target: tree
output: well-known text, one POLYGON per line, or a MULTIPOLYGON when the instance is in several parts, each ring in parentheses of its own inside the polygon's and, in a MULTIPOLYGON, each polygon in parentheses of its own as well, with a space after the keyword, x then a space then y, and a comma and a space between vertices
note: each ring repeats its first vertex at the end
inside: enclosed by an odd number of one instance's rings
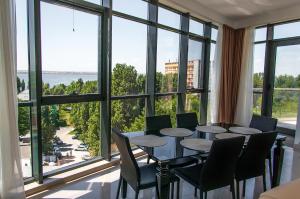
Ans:
POLYGON ((19 135, 21 136, 25 136, 28 132, 29 134, 30 128, 30 112, 29 114, 30 109, 27 107, 19 107, 18 110, 18 121, 19 135))
POLYGON ((50 108, 49 106, 45 106, 43 107, 42 108, 42 114, 41 112, 42 118, 42 150, 45 155, 50 155, 53 149, 53 140, 55 136, 56 131, 56 127, 52 124, 50 117, 50 108))

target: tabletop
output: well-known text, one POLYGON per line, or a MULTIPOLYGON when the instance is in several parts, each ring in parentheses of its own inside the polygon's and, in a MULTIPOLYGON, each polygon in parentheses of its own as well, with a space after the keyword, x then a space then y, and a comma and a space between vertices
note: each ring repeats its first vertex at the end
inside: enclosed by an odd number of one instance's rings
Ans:
POLYGON ((209 140, 198 138, 188 138, 190 139, 185 139, 180 142, 181 145, 186 148, 189 149, 205 153, 209 152, 213 142, 209 140))
POLYGON ((218 134, 214 137, 217 139, 222 139, 233 138, 243 136, 245 136, 245 142, 247 143, 250 137, 249 135, 244 135, 233 133, 225 133, 221 134, 218 134))
POLYGON ((230 132, 239 134, 248 135, 260 133, 261 133, 263 132, 259 130, 254 128, 244 127, 230 127, 229 130, 230 132))
POLYGON ((218 126, 197 126, 196 129, 198 131, 206 133, 211 133, 216 134, 228 132, 227 131, 225 128, 218 126))
POLYGON ((173 137, 187 137, 193 135, 194 132, 188 129, 182 128, 163 128, 165 129, 161 129, 160 132, 163 135, 173 137))
POLYGON ((159 147, 167 144, 167 141, 161 137, 154 135, 143 135, 141 136, 130 137, 129 139, 131 144, 134 144, 143 147, 159 147))

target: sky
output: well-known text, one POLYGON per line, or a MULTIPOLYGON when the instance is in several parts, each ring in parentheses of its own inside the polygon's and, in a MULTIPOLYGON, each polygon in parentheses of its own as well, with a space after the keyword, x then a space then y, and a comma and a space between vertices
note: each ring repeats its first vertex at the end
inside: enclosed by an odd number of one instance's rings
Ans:
MULTIPOLYGON (((98 30, 99 16, 92 14, 74 10, 42 2, 41 7, 41 26, 42 48, 42 65, 43 71, 65 71, 88 72, 97 72, 98 58, 98 30)), ((145 74, 146 70, 147 36, 147 26, 142 24, 113 16, 112 45, 112 63, 114 68, 116 63, 124 63, 135 66, 138 72, 145 74)), ((158 28, 157 63, 157 71, 164 72, 164 63, 178 61, 179 57, 179 34, 164 30, 158 28)), ((28 70, 27 31, 26 0, 17 0, 17 39, 18 54, 17 58, 18 66, 18 70, 28 70)), ((300 44, 295 46, 281 47, 278 50, 276 69, 276 74, 288 74, 296 76, 300 73, 300 44)), ((145 1, 135 0, 113 0, 113 9, 145 19, 147 18, 147 7, 145 1)), ((287 36, 300 36, 300 22, 292 24, 276 26, 274 30, 274 38, 281 38, 287 36)), ((158 22, 178 29, 180 25, 180 19, 179 15, 162 8, 159 8, 158 22)), ((254 72, 263 72, 264 60, 264 44, 255 45, 254 58, 254 72)), ((189 41, 189 60, 198 59, 201 52, 201 43, 194 41, 189 41)), ((191 20, 191 32, 202 34, 204 29, 200 24, 191 20)), ((256 40, 263 40, 266 34, 265 29, 257 30, 256 36, 256 40)), ((86 0, 95 3, 101 2, 99 0, 86 0)), ((213 32, 213 37, 216 37, 216 32, 213 32)))

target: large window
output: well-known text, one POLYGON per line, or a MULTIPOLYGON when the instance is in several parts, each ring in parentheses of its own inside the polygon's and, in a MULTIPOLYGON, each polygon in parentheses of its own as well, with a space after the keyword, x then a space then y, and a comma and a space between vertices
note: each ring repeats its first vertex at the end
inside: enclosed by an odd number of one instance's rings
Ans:
POLYGON ((112 95, 117 96, 139 94, 145 93, 145 85, 147 46, 147 26, 139 23, 117 17, 113 17, 112 50, 112 95))
POLYGON ((157 14, 155 9, 149 14, 149 2, 141 0, 113 0, 111 12, 106 12, 106 8, 102 7, 102 0, 67 1, 34 1, 35 5, 40 3, 40 12, 32 9, 33 1, 17 0, 17 81, 20 142, 23 174, 27 178, 39 180, 71 169, 97 161, 103 157, 108 157, 117 151, 113 139, 105 139, 111 128, 117 127, 128 135, 139 134, 145 130, 145 115, 160 115, 167 114, 171 116, 172 126, 176 127, 176 114, 180 107, 185 109, 179 111, 194 112, 200 117, 201 96, 203 92, 204 81, 203 72, 205 67, 204 60, 204 36, 205 22, 162 5, 151 4, 154 9, 157 5, 157 14), (178 82, 180 57, 189 58, 186 66, 181 62, 182 67, 187 67, 187 76, 187 82, 178 82), (181 45, 187 41, 189 52, 182 51, 181 45), (112 150, 104 149, 107 140, 112 150), (180 35, 189 32, 189 39, 180 35), (182 31, 181 27, 190 27, 189 30, 182 31), (185 101, 177 99, 186 96, 185 101), (32 19, 36 19, 40 23, 35 23, 32 19), (39 157, 43 157, 41 161, 37 161, 39 157), (105 107, 112 107, 108 111, 105 107), (31 140, 32 134, 35 139, 31 140), (178 88, 183 91, 178 92, 178 88))
POLYGON ((98 31, 101 16, 84 12, 68 8, 41 2, 41 30, 42 52, 42 69, 43 91, 44 95, 62 95, 79 94, 94 93, 98 92, 97 76, 98 66, 98 31), (82 89, 82 82, 89 82, 96 89, 82 89))
POLYGON ((277 25, 274 26, 274 39, 278 39, 291 37, 295 37, 300 36, 300 22, 298 21, 299 22, 288 23, 277 25))
POLYGON ((156 92, 160 93, 173 92, 177 91, 178 74, 179 68, 178 53, 179 55, 179 34, 165 30, 161 29, 158 29, 157 53, 157 58, 156 81, 156 92))

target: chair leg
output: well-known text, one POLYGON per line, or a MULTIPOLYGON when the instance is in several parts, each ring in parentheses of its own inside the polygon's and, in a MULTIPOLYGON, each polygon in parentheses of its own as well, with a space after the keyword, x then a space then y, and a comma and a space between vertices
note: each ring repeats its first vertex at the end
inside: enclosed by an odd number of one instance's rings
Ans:
POLYGON ((207 192, 204 192, 204 198, 207 199, 207 192))
POLYGON ((177 199, 179 199, 180 191, 180 181, 178 181, 177 184, 177 188, 176 195, 177 199))
POLYGON ((200 199, 203 199, 204 193, 201 189, 200 192, 200 199))
POLYGON ((195 187, 194 190, 194 196, 197 197, 197 187, 195 187))
POLYGON ((245 197, 246 187, 246 179, 245 181, 244 179, 243 184, 242 196, 245 197))
POLYGON ((150 162, 150 156, 148 154, 147 160, 147 164, 151 163, 150 162))
POLYGON ((262 178, 263 176, 263 187, 264 193, 267 189, 266 184, 266 175, 264 171, 262 178))
POLYGON ((172 182, 171 185, 171 199, 174 199, 174 182, 172 182))
POLYGON ((232 199, 235 199, 235 192, 234 179, 232 183, 230 186, 231 187, 232 199))
POLYGON ((236 196, 237 194, 237 199, 240 199, 240 193, 239 182, 240 181, 236 180, 236 194, 237 192, 236 196))
POLYGON ((156 183, 156 191, 157 199, 159 199, 159 190, 158 183, 156 183))
POLYGON ((118 185, 116 199, 120 198, 119 197, 120 190, 121 188, 122 181, 122 177, 121 175, 119 181, 118 185))
POLYGON ((139 191, 139 189, 137 189, 135 193, 135 199, 138 199, 139 191))
POLYGON ((272 184, 272 179, 273 175, 272 168, 273 170, 272 163, 272 159, 271 156, 268 160, 269 164, 269 168, 270 182, 271 186, 272 184))
POLYGON ((122 179, 122 198, 126 198, 127 196, 127 183, 125 179, 122 179))

